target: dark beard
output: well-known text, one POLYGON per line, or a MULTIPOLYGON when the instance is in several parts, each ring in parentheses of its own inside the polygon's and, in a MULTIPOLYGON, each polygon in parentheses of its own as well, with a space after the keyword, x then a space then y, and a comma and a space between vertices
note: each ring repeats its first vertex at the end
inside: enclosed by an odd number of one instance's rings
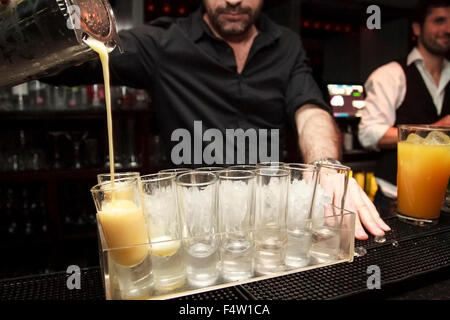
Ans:
POLYGON ((261 12, 261 7, 254 11, 253 12, 251 8, 239 6, 234 7, 230 6, 217 8, 215 11, 211 11, 210 8, 206 7, 206 12, 211 23, 213 27, 219 34, 221 36, 225 38, 232 36, 238 36, 245 35, 251 28, 259 19, 261 12), (239 26, 231 29, 227 27, 227 22, 221 21, 220 16, 222 14, 240 14, 247 15, 248 19, 241 22, 239 26))
POLYGON ((433 41, 421 36, 419 40, 425 49, 432 54, 438 56, 444 57, 448 56, 449 52, 449 48, 447 47, 443 47, 433 41))

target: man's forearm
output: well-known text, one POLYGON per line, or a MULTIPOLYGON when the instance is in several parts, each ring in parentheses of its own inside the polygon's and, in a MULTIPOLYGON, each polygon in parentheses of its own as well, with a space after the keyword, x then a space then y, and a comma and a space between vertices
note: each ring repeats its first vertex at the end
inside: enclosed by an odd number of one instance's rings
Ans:
POLYGON ((341 160, 341 150, 340 133, 332 116, 324 110, 309 104, 301 107, 295 114, 295 118, 299 140, 299 146, 301 150, 304 162, 309 163, 324 158, 331 158, 341 160))
POLYGON ((391 149, 396 147, 397 146, 398 136, 398 129, 395 127, 390 127, 379 141, 378 143, 378 147, 382 149, 391 149))

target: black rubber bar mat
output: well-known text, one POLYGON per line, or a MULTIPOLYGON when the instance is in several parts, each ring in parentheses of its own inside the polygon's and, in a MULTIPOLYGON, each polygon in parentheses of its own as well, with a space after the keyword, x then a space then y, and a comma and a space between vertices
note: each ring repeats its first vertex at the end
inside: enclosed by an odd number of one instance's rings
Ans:
POLYGON ((104 290, 101 276, 100 268, 96 267, 81 270, 80 289, 75 289, 69 290, 67 286, 67 280, 70 275, 64 272, 54 273, 46 275, 11 279, 0 281, 0 301, 3 300, 105 300, 104 290))
MULTIPOLYGON (((301 299, 333 299, 347 297, 369 291, 367 285, 368 279, 373 273, 368 272, 369 266, 378 266, 380 275, 381 287, 444 268, 450 266, 450 229, 449 216, 442 218, 439 225, 425 228, 412 226, 399 221, 395 218, 386 219, 393 230, 387 234, 385 242, 376 242, 373 237, 367 241, 355 241, 355 248, 362 247, 366 249, 367 253, 360 257, 356 257, 352 263, 343 263, 242 285, 176 298, 180 300, 206 300, 301 299)), ((105 300, 101 273, 98 267, 82 269, 81 282, 81 289, 68 290, 66 283, 69 275, 64 272, 30 277, 11 279, 0 281, 0 300, 27 300, 31 299, 40 300, 105 300)))
POLYGON ((252 299, 281 299, 285 300, 294 299, 334 299, 346 297, 360 293, 369 291, 368 285, 373 286, 373 276, 377 267, 379 272, 381 289, 386 285, 409 279, 416 276, 450 266, 450 225, 442 225, 424 228, 408 225, 394 218, 388 220, 392 230, 386 237, 386 241, 378 244, 373 238, 368 241, 357 241, 354 247, 361 246, 368 250, 364 256, 356 257, 352 263, 343 263, 261 281, 242 285, 242 290, 252 299))

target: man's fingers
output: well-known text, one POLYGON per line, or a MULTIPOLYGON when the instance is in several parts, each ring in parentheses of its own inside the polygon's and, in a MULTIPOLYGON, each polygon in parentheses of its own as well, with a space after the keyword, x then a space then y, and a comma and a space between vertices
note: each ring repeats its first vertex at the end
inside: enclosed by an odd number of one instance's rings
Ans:
POLYGON ((391 228, 383 221, 378 212, 375 206, 372 202, 367 196, 363 190, 360 191, 362 191, 362 195, 361 195, 363 200, 366 204, 370 212, 373 219, 378 225, 380 228, 386 232, 391 230, 391 228))
POLYGON ((367 197, 364 192, 356 182, 355 180, 351 179, 349 185, 349 196, 353 198, 354 205, 359 216, 361 222, 368 231, 372 234, 376 236, 384 236, 384 232, 382 228, 379 227, 373 216, 378 214, 375 208, 371 203, 367 203, 364 201, 364 197, 367 197))
POLYGON ((368 236, 363 227, 360 220, 358 215, 356 215, 355 220, 355 238, 359 240, 367 240, 368 238, 368 236))

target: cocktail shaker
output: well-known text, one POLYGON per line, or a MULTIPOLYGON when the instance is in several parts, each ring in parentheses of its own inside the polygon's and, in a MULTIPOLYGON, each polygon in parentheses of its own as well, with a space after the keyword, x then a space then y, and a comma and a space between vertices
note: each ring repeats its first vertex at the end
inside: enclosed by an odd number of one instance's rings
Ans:
POLYGON ((119 43, 115 19, 111 6, 107 0, 26 0, 16 1, 12 0, 0 10, 0 86, 10 86, 47 76, 52 75, 70 66, 84 62, 97 57, 97 54, 84 43, 83 39, 91 37, 104 43, 111 52, 119 43))

